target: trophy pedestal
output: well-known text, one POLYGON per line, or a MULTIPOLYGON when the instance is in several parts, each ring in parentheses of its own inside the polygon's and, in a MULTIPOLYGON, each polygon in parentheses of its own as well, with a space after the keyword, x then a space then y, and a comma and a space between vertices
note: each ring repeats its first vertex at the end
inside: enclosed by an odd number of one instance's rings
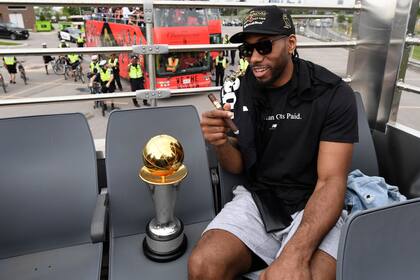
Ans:
POLYGON ((172 261, 178 258, 184 254, 187 248, 187 239, 183 231, 183 226, 182 222, 178 220, 181 226, 179 231, 172 235, 164 237, 160 236, 161 237, 157 236, 151 232, 150 228, 153 223, 153 219, 147 226, 146 236, 143 241, 143 249, 144 255, 148 258, 153 261, 160 262, 167 262, 172 261))

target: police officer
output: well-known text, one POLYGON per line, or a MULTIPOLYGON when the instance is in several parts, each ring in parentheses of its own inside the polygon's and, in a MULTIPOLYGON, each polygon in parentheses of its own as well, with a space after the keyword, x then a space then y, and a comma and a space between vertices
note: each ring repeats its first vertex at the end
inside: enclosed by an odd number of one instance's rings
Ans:
MULTIPOLYGON (((133 55, 131 59, 131 63, 128 66, 128 70, 130 81, 131 91, 135 92, 133 91, 144 89, 144 79, 143 74, 139 60, 137 56, 133 55)), ((141 107, 138 103, 136 98, 133 98, 133 104, 137 107, 141 107)), ((143 104, 146 106, 150 106, 146 99, 143 99, 143 104)))
MULTIPOLYGON (((47 76, 49 74, 48 69, 48 65, 50 61, 54 60, 54 58, 53 57, 49 55, 45 55, 44 57, 43 55, 43 59, 46 72, 47 76)), ((42 46, 43 48, 47 48, 47 44, 46 43, 42 43, 42 46)))
POLYGON ((76 41, 77 47, 84 47, 85 42, 84 35, 80 35, 77 39, 76 41))
POLYGON ((167 62, 166 71, 171 72, 176 72, 177 69, 179 65, 179 60, 176 56, 172 55, 170 57, 169 55, 167 62))
POLYGON ((118 58, 114 52, 113 54, 111 54, 110 58, 108 61, 109 66, 112 68, 114 76, 114 79, 120 91, 124 91, 123 90, 120 78, 120 73, 119 62, 118 58))
POLYGON ((218 56, 216 57, 214 66, 216 71, 216 86, 223 85, 224 73, 225 70, 228 62, 226 57, 224 55, 223 51, 220 51, 218 56))
POLYGON ((72 72, 75 79, 75 81, 77 81, 75 73, 77 67, 80 65, 81 68, 81 60, 80 55, 76 54, 68 54, 66 58, 68 63, 70 67, 71 65, 72 72))
POLYGON ((246 57, 241 56, 239 62, 239 71, 242 73, 240 74, 244 74, 249 65, 249 63, 247 59, 244 58, 246 57))
POLYGON ((10 83, 12 84, 16 84, 16 80, 15 82, 17 70, 16 64, 17 66, 17 60, 15 56, 4 56, 3 59, 4 66, 5 66, 10 76, 10 83))
POLYGON ((89 65, 89 71, 87 74, 88 79, 90 79, 90 87, 94 86, 93 85, 93 82, 97 73, 98 73, 99 68, 99 64, 98 55, 92 55, 91 57, 91 61, 89 65))
MULTIPOLYGON (((99 64, 98 72, 96 76, 101 85, 101 92, 104 93, 113 93, 115 90, 115 82, 112 67, 109 67, 106 60, 101 60, 99 64)), ((107 108, 106 102, 103 107, 103 111, 105 110, 106 112, 107 108)), ((111 109, 115 108, 113 101, 111 104, 111 109)))

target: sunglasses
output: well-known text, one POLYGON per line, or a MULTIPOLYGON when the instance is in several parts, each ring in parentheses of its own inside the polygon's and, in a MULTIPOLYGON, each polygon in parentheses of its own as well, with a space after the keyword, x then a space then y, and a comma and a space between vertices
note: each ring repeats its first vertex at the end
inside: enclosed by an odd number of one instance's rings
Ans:
POLYGON ((272 52, 272 48, 273 42, 287 37, 289 37, 285 35, 282 35, 276 38, 263 40, 253 44, 246 43, 246 42, 239 46, 239 50, 240 54, 241 55, 245 57, 251 57, 253 53, 254 49, 261 55, 267 55, 272 52))

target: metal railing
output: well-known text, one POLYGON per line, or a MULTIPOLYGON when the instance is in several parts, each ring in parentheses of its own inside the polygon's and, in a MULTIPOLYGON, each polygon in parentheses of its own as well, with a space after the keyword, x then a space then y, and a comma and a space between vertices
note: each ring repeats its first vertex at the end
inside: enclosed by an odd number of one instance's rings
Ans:
MULTIPOLYGON (((60 6, 115 6, 140 6, 146 2, 142 0, 94 0, 96 1, 88 0, 15 0, 11 1, 7 0, 0 0, 0 4, 17 5, 28 5, 43 6, 47 5, 60 6)), ((267 5, 267 3, 237 2, 225 2, 223 3, 207 1, 154 1, 152 5, 163 7, 184 7, 207 8, 219 7, 226 8, 249 8, 267 5)), ((335 10, 354 11, 361 10, 362 8, 361 4, 357 3, 354 5, 345 6, 331 5, 315 5, 293 4, 285 4, 277 5, 284 8, 288 8, 308 10, 335 10)))
MULTIPOLYGON (((146 55, 148 62, 148 72, 150 80, 150 89, 145 91, 152 91, 156 89, 156 75, 154 65, 154 55, 159 53, 201 51, 232 50, 237 48, 239 44, 211 44, 189 45, 154 45, 151 34, 153 23, 153 7, 179 7, 212 8, 218 7, 223 8, 250 8, 258 6, 268 5, 263 3, 235 2, 215 3, 208 1, 158 1, 146 0, 142 1, 136 0, 97 0, 93 1, 89 0, 17 0, 12 1, 6 0, 0 0, 0 4, 17 5, 30 5, 41 6, 45 5, 64 6, 138 6, 143 5, 146 28, 146 34, 147 45, 106 47, 64 48, 48 48, 0 49, 0 55, 30 56, 31 55, 59 55, 71 53, 88 54, 128 52, 134 52, 146 55)), ((128 92, 93 95, 89 94, 85 95, 54 97, 29 98, 0 100, 0 106, 65 102, 129 98, 136 97, 144 91, 138 91, 136 92, 128 92)), ((362 9, 361 3, 350 6, 322 5, 307 5, 285 4, 277 5, 283 8, 288 8, 308 10, 337 10, 352 11, 356 12, 362 9)), ((308 42, 298 43, 298 48, 302 49, 313 48, 352 48, 358 45, 359 41, 353 40, 354 41, 332 42, 308 42)), ((178 95, 211 92, 217 91, 221 87, 210 87, 206 88, 178 89, 168 89, 171 94, 178 95)), ((346 82, 351 82, 351 77, 343 78, 346 82)), ((152 105, 156 106, 156 99, 152 99, 152 105)), ((312 16, 319 17, 317 14, 312 16)), ((308 16, 304 15, 303 18, 308 16)))

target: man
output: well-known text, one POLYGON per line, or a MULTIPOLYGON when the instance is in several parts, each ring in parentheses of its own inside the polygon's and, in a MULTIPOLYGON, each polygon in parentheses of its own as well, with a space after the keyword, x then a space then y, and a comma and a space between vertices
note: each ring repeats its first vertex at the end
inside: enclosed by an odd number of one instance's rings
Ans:
POLYGON ((174 55, 170 55, 167 60, 166 71, 175 73, 178 68, 179 64, 179 59, 174 55))
MULTIPOLYGON (((248 69, 240 81, 234 112, 215 110, 203 113, 201 123, 203 134, 206 140, 214 146, 220 163, 228 172, 246 174, 250 183, 234 188, 234 197, 208 226, 190 257, 189 264, 189 279, 232 279, 246 272, 267 267, 260 275, 260 280, 275 279, 324 280, 335 279, 335 268, 340 230, 345 214, 343 209, 348 169, 350 165, 353 143, 357 141, 357 109, 353 91, 339 77, 322 67, 301 59, 297 56, 295 31, 291 16, 276 6, 262 6, 250 10, 244 18, 243 31, 231 37, 231 43, 242 43, 239 50, 249 61, 248 69), (228 137, 224 119, 233 117, 240 131, 236 137, 228 137)), ((225 110, 230 109, 229 104, 225 104, 225 110)))
MULTIPOLYGON (((44 54, 43 59, 45 70, 47 75, 49 75, 48 68, 48 66, 49 62, 54 60, 55 59, 51 56, 49 55, 45 55, 44 54)), ((46 43, 42 43, 42 47, 45 48, 47 48, 47 44, 46 43)))
POLYGON ((7 70, 9 74, 10 78, 10 84, 16 84, 15 78, 16 80, 17 66, 17 60, 15 56, 4 56, 3 59, 3 63, 7 70))
POLYGON ((84 47, 85 43, 85 39, 83 34, 81 34, 77 39, 76 41, 77 47, 84 47))
MULTIPOLYGON (((98 71, 96 75, 96 81, 100 82, 101 88, 101 93, 113 93, 115 90, 115 85, 114 76, 112 68, 108 65, 106 60, 100 60, 98 71)), ((115 109, 115 107, 113 101, 111 101, 111 110, 115 109)), ((106 102, 102 108, 104 112, 105 110, 106 112, 107 108, 106 102)))
MULTIPOLYGON (((131 61, 131 62, 128 66, 128 70, 130 81, 131 91, 135 92, 133 91, 144 89, 144 79, 140 63, 139 62, 138 56, 134 55, 133 54, 131 61)), ((140 107, 136 98, 131 99, 136 107, 140 107)), ((146 99, 143 99, 143 104, 146 106, 150 106, 146 99)))
POLYGON ((76 74, 76 70, 78 66, 82 67, 81 64, 81 59, 80 55, 76 54, 68 54, 66 57, 68 65, 71 67, 72 73, 75 81, 77 81, 76 74))
POLYGON ((218 56, 215 58, 214 69, 215 67, 216 77, 216 86, 220 86, 223 84, 224 74, 225 70, 227 66, 227 59, 224 55, 223 51, 220 51, 218 56))
POLYGON ((249 63, 247 59, 243 56, 240 56, 239 65, 239 73, 240 71, 241 75, 244 75, 249 65, 249 63))
POLYGON ((91 57, 91 61, 89 65, 89 72, 87 73, 87 77, 89 80, 89 87, 91 90, 92 91, 94 81, 99 78, 96 78, 100 68, 99 63, 99 56, 97 55, 92 55, 91 57))
POLYGON ((123 90, 120 78, 120 74, 119 61, 115 53, 112 53, 109 60, 108 61, 109 66, 112 68, 114 76, 114 78, 119 90, 122 91, 124 91, 123 90))

